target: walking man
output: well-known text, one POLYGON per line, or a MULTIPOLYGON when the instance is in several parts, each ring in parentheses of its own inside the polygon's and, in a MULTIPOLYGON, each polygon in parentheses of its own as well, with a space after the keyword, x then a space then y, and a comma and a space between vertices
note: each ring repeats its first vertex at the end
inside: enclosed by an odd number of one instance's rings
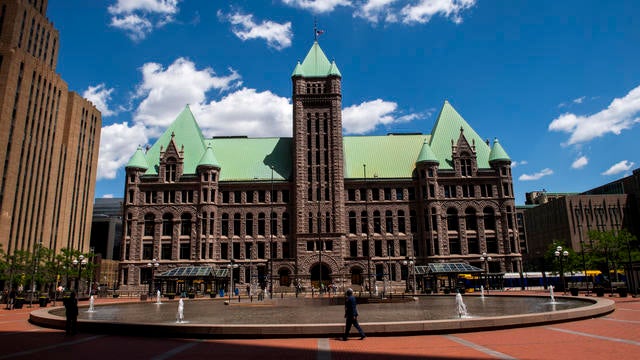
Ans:
POLYGON ((350 288, 345 292, 346 297, 345 304, 345 318, 346 320, 345 331, 342 341, 347 341, 352 325, 358 330, 360 336, 360 340, 363 340, 366 336, 364 332, 360 326, 357 319, 358 315, 356 298, 353 294, 353 290, 350 288))

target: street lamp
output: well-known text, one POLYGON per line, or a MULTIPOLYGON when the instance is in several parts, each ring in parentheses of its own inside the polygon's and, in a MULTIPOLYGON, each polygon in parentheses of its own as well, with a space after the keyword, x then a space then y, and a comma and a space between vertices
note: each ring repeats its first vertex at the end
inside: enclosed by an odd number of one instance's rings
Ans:
POLYGON ((484 262, 485 276, 485 289, 488 293, 489 289, 489 281, 488 277, 489 271, 489 267, 488 262, 492 260, 493 259, 489 256, 488 256, 486 252, 483 252, 479 260, 484 262))
POLYGON ((155 271, 159 266, 159 262, 158 264, 157 259, 153 258, 155 259, 152 259, 152 262, 147 263, 147 267, 151 269, 151 280, 149 286, 149 295, 152 296, 153 294, 153 288, 155 285, 155 271))
POLYGON ((568 251, 563 251, 563 250, 562 246, 558 246, 556 249, 555 253, 554 253, 559 262, 560 268, 560 274, 561 288, 560 290, 564 292, 565 290, 564 271, 563 266, 563 262, 564 260, 565 262, 569 255, 568 251))
POLYGON ((233 291, 233 269, 238 268, 238 264, 235 264, 232 259, 230 263, 227 266, 227 267, 229 271, 229 282, 230 286, 229 291, 229 302, 231 302, 231 295, 233 291))
POLYGON ((406 289, 408 290, 409 279, 413 274, 413 281, 412 292, 415 296, 416 292, 416 286, 415 271, 414 264, 415 266, 414 258, 409 258, 409 260, 404 260, 403 263, 406 266, 408 266, 408 271, 406 283, 406 289))
POLYGON ((78 275, 75 281, 75 289, 78 294, 80 294, 79 287, 79 281, 81 277, 82 267, 87 265, 87 261, 84 256, 82 254, 72 261, 72 264, 78 268, 78 275))

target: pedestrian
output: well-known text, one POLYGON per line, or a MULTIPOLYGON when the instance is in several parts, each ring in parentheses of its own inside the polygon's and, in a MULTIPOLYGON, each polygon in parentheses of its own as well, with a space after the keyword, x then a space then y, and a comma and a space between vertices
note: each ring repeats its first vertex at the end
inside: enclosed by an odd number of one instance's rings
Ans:
POLYGON ((16 296, 17 295, 15 289, 11 288, 11 289, 9 293, 9 297, 7 307, 9 310, 13 309, 15 304, 16 296))
POLYGON ((64 299, 63 302, 66 312, 66 325, 65 329, 67 335, 75 335, 77 332, 77 319, 79 310, 78 309, 78 303, 75 292, 73 290, 68 297, 64 299))
POLYGON ((363 340, 366 336, 364 332, 360 326, 357 319, 358 315, 356 298, 353 294, 353 290, 350 288, 345 292, 346 297, 345 302, 345 320, 346 318, 345 332, 342 341, 347 341, 352 325, 357 329, 360 335, 360 340, 363 340))

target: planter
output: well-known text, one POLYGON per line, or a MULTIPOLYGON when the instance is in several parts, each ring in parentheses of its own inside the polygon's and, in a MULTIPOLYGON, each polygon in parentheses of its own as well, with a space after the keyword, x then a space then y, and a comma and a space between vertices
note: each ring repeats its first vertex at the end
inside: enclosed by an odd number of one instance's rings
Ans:
POLYGON ((39 301, 39 306, 42 307, 46 307, 49 301, 50 300, 46 297, 40 297, 38 301, 39 301))
POLYGON ((195 297, 195 293, 188 293, 188 298, 190 299, 194 299, 195 297))
POLYGON ((598 297, 603 297, 604 295, 604 288, 594 288, 594 291, 598 297))
POLYGON ((114 298, 118 298, 119 296, 119 294, 112 294, 113 299, 114 298))
POLYGON ((140 301, 146 301, 147 299, 147 295, 145 294, 141 294, 140 297, 140 301))
POLYGON ((13 308, 16 309, 21 309, 23 307, 25 300, 24 298, 16 298, 14 302, 14 304, 13 308))
POLYGON ((218 295, 214 292, 212 292, 208 295, 210 295, 210 298, 214 298, 218 295))
POLYGON ((573 296, 578 296, 579 294, 579 289, 574 287, 570 288, 569 287, 570 294, 573 296))
POLYGON ((175 298, 175 294, 174 294, 168 293, 170 294, 165 294, 165 295, 169 300, 173 300, 175 298))
POLYGON ((624 288, 620 287, 622 288, 617 288, 617 291, 620 297, 627 297, 628 295, 628 290, 625 286, 624 288))

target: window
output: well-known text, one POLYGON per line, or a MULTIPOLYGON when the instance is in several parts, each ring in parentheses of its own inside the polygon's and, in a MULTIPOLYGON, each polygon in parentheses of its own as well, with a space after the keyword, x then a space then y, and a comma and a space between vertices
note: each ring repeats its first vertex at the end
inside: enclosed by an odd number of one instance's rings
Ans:
POLYGON ((134 201, 134 190, 129 190, 128 195, 129 195, 128 197, 128 201, 129 203, 133 203, 134 201))
POLYGON ((400 256, 407 256, 407 241, 405 240, 401 240, 399 241, 400 251, 400 256))
POLYGON ((176 180, 176 173, 177 171, 176 162, 175 158, 168 158, 167 161, 165 169, 165 182, 175 182, 176 180))
POLYGON ((267 193, 263 190, 259 190, 261 191, 258 191, 258 202, 261 203, 265 203, 265 193, 267 193))
POLYGON ((164 191, 163 195, 163 199, 164 203, 170 204, 171 203, 175 203, 175 191, 164 191))
POLYGON ((145 194, 145 203, 150 204, 158 203, 157 202, 157 193, 154 191, 146 191, 145 194))
POLYGON ((249 203, 253 203, 254 201, 254 192, 252 191, 248 191, 246 194, 246 202, 249 203))
POLYGON ((386 233, 394 233, 393 222, 393 215, 392 211, 388 210, 385 213, 385 229, 386 233))
POLYGON ((376 234, 380 234, 381 232, 381 219, 380 212, 376 210, 373 214, 374 232, 376 234))
POLYGON ((350 247, 349 256, 352 257, 356 257, 357 255, 357 241, 353 240, 354 241, 350 241, 350 247))
POLYGON ((433 184, 429 184, 429 197, 434 198, 436 196, 435 193, 435 185, 433 184))
POLYGON ((190 213, 186 213, 181 215, 181 235, 184 236, 189 236, 191 235, 192 227, 191 221, 192 217, 190 213))
POLYGON ((243 194, 239 191, 235 191, 233 192, 234 198, 233 202, 237 204, 241 203, 241 194, 243 194))
POLYGON ((416 233, 417 231, 416 212, 415 210, 410 210, 410 220, 409 218, 410 225, 410 229, 411 233, 416 233))
POLYGON ((182 203, 193 203, 193 191, 191 190, 183 190, 182 193, 182 203))
POLYGON ((369 233, 368 224, 368 215, 366 211, 362 211, 364 212, 361 212, 361 233, 369 233))
POLYGON ((464 184, 466 185, 462 185, 463 197, 467 198, 471 198, 475 197, 474 185, 470 184, 464 184))
POLYGON ((170 260, 172 256, 172 248, 171 243, 163 243, 161 246, 161 254, 160 258, 163 259, 170 260))
POLYGON ((153 257, 153 244, 149 243, 147 244, 143 244, 143 249, 142 258, 146 260, 148 259, 152 259, 153 257))
POLYGON ((409 188, 408 189, 408 200, 411 201, 415 200, 415 188, 411 187, 409 188))
POLYGON ((491 184, 481 184, 480 187, 481 193, 481 197, 493 197, 493 192, 492 190, 493 188, 491 184))
POLYGON ((288 213, 284 212, 282 216, 282 229, 283 235, 288 235, 289 233, 289 228, 290 224, 289 221, 289 217, 288 213))
POLYGON ((391 200, 391 189, 389 188, 384 188, 384 200, 389 201, 391 200))
POLYGON ((228 255, 229 248, 228 243, 221 243, 220 246, 220 255, 221 259, 227 259, 229 258, 228 255))
POLYGON ((503 183, 503 193, 506 197, 510 196, 510 188, 508 183, 503 183))
POLYGON ((265 236, 266 232, 265 230, 266 226, 265 214, 263 213, 259 213, 258 216, 258 235, 263 236, 265 236))
MULTIPOLYGON (((472 176, 472 172, 471 159, 469 158, 461 158, 460 160, 461 172, 461 176, 466 177, 468 177, 472 176)), ((469 156, 468 154, 464 153, 463 156, 469 156)))
POLYGON ((284 203, 288 203, 289 201, 289 191, 287 190, 282 190, 282 200, 284 203))
POLYGON ((458 217, 457 210, 454 208, 449 208, 447 211, 447 225, 448 231, 458 231, 458 217))
POLYGON ((233 226, 233 231, 232 236, 239 236, 241 233, 241 215, 240 213, 236 213, 235 215, 234 213, 233 226))
POLYGON ((162 235, 165 236, 172 236, 173 232, 173 215, 171 214, 164 214, 162 220, 162 235))
POLYGON ((229 203, 229 192, 227 191, 223 191, 222 194, 222 203, 229 203))
POLYGON ((405 214, 403 210, 399 210, 398 213, 398 232, 401 233, 405 233, 406 231, 405 218, 405 214))
POLYGON ((355 189, 348 189, 348 196, 347 200, 350 201, 355 201, 356 196, 355 195, 355 189))
POLYGON ((485 207, 483 211, 484 219, 484 224, 485 230, 496 230, 495 212, 494 212, 493 208, 489 207, 485 207))
POLYGON ((227 213, 223 213, 225 214, 222 214, 221 225, 221 235, 226 237, 227 235, 228 237, 229 221, 229 216, 227 213))
POLYGON ((352 211, 350 212, 349 213, 349 233, 354 234, 356 233, 357 229, 357 224, 356 213, 352 211))
POLYGON ((179 258, 182 259, 190 259, 190 244, 188 243, 180 243, 179 252, 179 258))
POLYGON ((375 256, 376 256, 380 257, 384 255, 382 255, 382 241, 380 240, 375 240, 375 244, 374 242, 375 247, 374 252, 375 250, 375 256))
POLYGON ((252 213, 248 213, 247 215, 246 213, 246 220, 245 231, 247 236, 253 236, 253 215, 252 213))
POLYGON ((362 242, 362 246, 363 256, 368 257, 369 257, 370 253, 369 244, 369 240, 363 240, 362 242))
POLYGON ((402 188, 397 188, 396 191, 396 200, 404 200, 404 193, 402 188))
POLYGON ((380 193, 379 189, 372 189, 372 200, 375 201, 379 201, 380 199, 380 193))
POLYGON ((446 198, 455 198, 456 196, 456 186, 454 185, 445 185, 443 186, 444 196, 446 198))
POLYGON ((152 214, 146 214, 144 218, 144 236, 154 236, 155 220, 155 216, 152 214))

